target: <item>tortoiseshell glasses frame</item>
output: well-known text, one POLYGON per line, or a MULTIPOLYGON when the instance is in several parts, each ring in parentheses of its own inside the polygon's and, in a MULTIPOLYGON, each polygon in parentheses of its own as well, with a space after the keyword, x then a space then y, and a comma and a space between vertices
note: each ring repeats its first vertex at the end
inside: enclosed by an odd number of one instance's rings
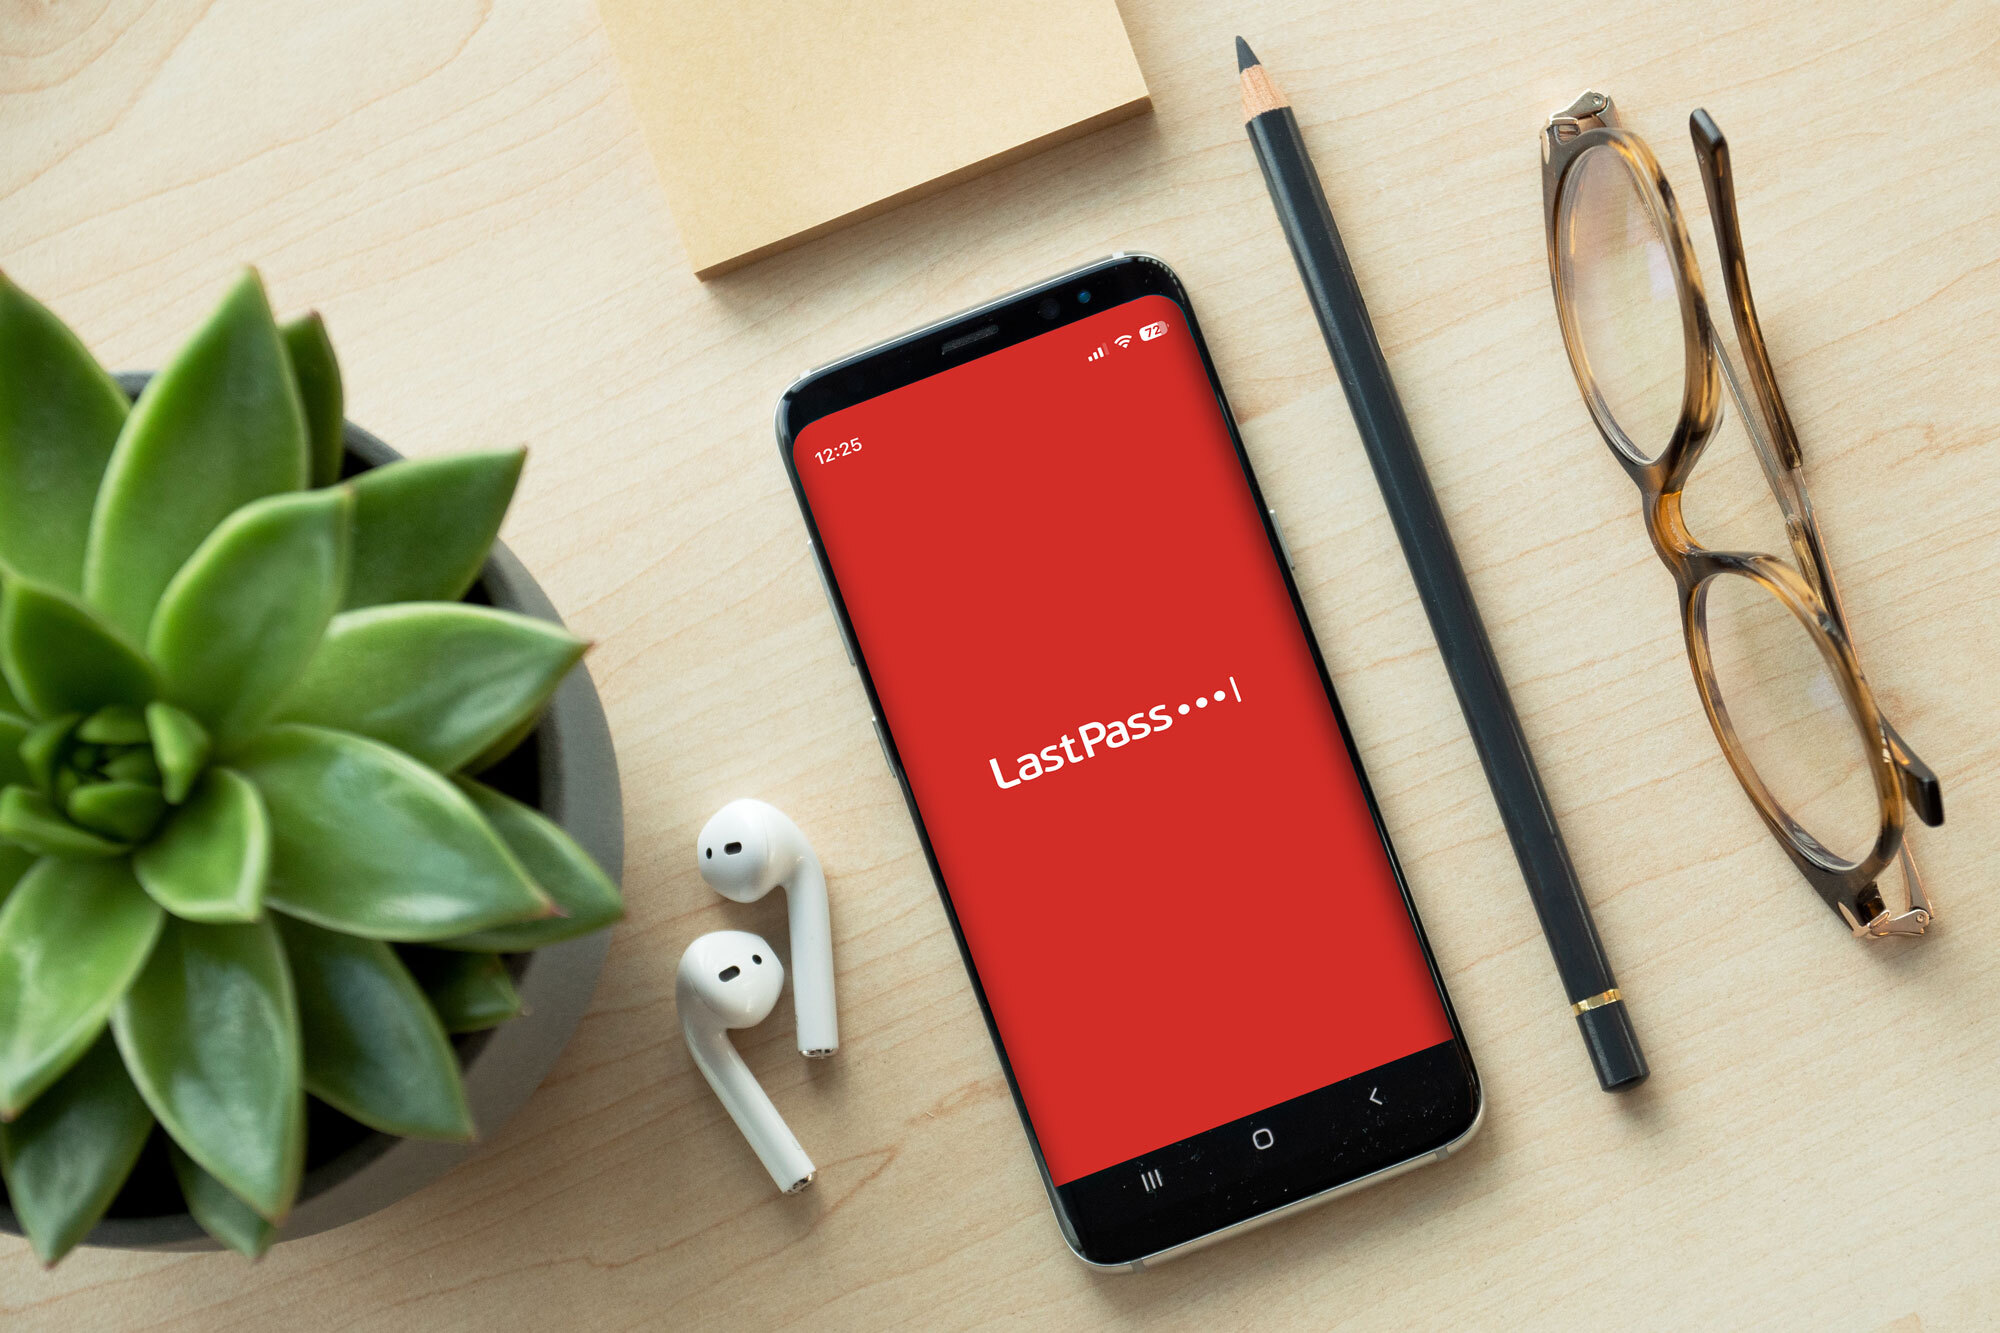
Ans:
POLYGON ((1802 875, 1859 938, 1923 935, 1934 914, 1904 837, 1907 808, 1932 826, 1943 822, 1941 787, 1936 777, 1881 713, 1858 662, 1806 488, 1797 437, 1778 389, 1754 307, 1745 266, 1728 146, 1713 120, 1699 109, 1690 118, 1740 348, 1754 392, 1754 410, 1714 332, 1695 256, 1669 185, 1644 140, 1617 125, 1609 97, 1590 91, 1548 119, 1541 141, 1548 254, 1554 298, 1572 368, 1598 430, 1641 492, 1650 539, 1678 586, 1686 645, 1701 701, 1728 761, 1761 817, 1802 875), (1811 637, 1841 694, 1847 715, 1859 733, 1879 808, 1879 832, 1859 861, 1842 858, 1807 831, 1761 779, 1727 709, 1712 653, 1706 601, 1716 579, 1725 574, 1748 578, 1783 605, 1811 637), (1578 164, 1590 153, 1616 154, 1665 248, 1683 334, 1684 374, 1678 421, 1664 449, 1653 457, 1628 437, 1615 418, 1586 354, 1567 257, 1578 244, 1572 230, 1578 164), (1783 517, 1796 565, 1773 555, 1711 550, 1692 537, 1682 517, 1682 491, 1721 418, 1726 383, 1783 517), (1890 862, 1899 860, 1908 888, 1908 908, 1895 912, 1885 902, 1876 881, 1890 862))

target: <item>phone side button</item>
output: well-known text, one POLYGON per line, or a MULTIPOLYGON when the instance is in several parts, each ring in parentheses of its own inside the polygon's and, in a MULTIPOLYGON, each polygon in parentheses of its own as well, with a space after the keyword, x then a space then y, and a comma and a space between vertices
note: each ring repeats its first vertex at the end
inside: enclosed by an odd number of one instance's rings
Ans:
POLYGON ((901 778, 890 748, 886 731, 879 718, 871 714, 870 720, 876 735, 886 763, 892 775, 901 778))
POLYGON ((1274 509, 1267 509, 1272 528, 1277 537, 1278 543, 1288 568, 1296 572, 1296 563, 1290 550, 1288 541, 1276 514, 1274 509))
POLYGON ((857 656, 833 596, 823 563, 817 550, 809 539, 809 558, 818 577, 837 631, 851 666, 858 667, 857 656))

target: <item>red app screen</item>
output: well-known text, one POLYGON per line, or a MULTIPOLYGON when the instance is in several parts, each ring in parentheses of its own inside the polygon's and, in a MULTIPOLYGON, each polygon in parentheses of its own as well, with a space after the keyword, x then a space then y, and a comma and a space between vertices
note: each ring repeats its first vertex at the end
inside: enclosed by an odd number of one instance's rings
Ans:
POLYGON ((814 421, 794 441, 796 467, 1052 1180, 1067 1182, 1450 1039, 1451 1030, 1182 309, 1168 298, 1148 295, 814 421))

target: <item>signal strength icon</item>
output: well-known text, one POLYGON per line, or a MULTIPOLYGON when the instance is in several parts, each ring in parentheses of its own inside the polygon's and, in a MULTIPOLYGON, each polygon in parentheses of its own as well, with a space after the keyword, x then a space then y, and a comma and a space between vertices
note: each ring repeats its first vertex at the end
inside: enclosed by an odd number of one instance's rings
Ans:
POLYGON ((1120 349, 1129 348, 1133 341, 1133 336, 1129 335, 1119 335, 1113 340, 1120 349))
POLYGON ((1107 355, 1107 350, 1105 346, 1100 344, 1097 348, 1088 354, 1086 358, 1087 361, 1095 361, 1103 358, 1107 355))

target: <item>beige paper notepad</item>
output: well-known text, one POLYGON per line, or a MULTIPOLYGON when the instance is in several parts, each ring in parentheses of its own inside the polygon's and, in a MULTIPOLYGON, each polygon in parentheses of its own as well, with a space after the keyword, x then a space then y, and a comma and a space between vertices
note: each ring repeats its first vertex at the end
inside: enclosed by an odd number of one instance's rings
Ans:
POLYGON ((601 0, 600 11, 632 92, 693 269, 703 279, 1146 109, 1149 95, 1112 0, 601 0))

